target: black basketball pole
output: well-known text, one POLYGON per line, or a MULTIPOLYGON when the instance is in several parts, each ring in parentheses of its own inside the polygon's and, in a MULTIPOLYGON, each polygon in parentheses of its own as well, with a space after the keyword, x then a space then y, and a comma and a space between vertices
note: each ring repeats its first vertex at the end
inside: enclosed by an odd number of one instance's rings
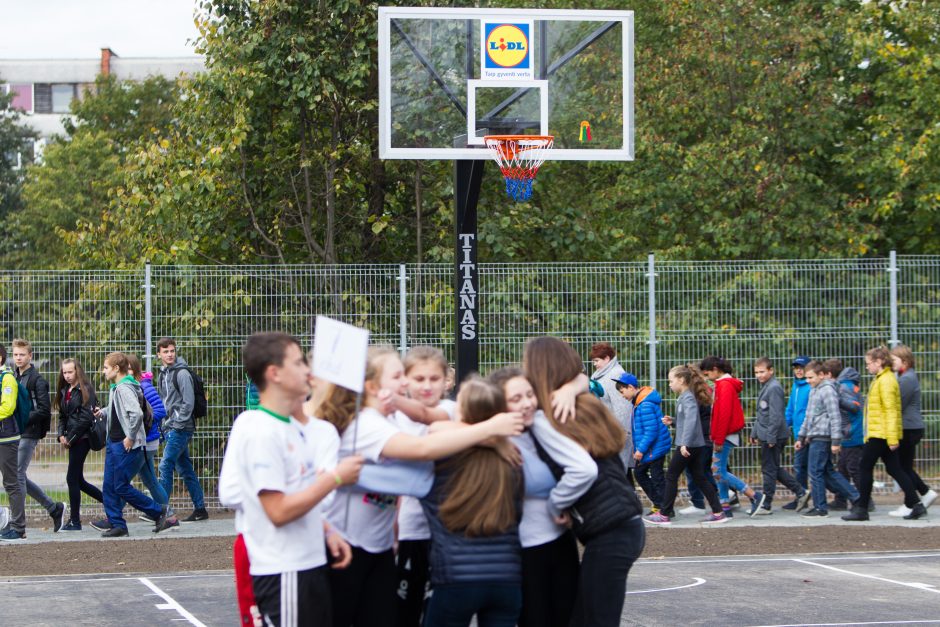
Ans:
POLYGON ((455 164, 455 193, 456 197, 455 244, 455 324, 456 380, 457 385, 467 376, 479 370, 479 291, 477 253, 478 244, 477 227, 477 209, 485 160, 457 160, 455 164))

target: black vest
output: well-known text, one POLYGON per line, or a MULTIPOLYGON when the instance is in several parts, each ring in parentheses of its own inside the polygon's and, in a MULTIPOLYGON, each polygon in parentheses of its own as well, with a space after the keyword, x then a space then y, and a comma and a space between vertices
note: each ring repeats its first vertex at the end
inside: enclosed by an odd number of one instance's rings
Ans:
MULTIPOLYGON (((572 529, 577 538, 583 543, 642 514, 642 506, 631 485, 620 457, 617 454, 600 459, 594 458, 598 471, 598 476, 588 491, 568 510, 573 522, 572 529)), ((558 480, 564 474, 564 470, 543 448, 533 433, 533 438, 539 455, 558 480)))

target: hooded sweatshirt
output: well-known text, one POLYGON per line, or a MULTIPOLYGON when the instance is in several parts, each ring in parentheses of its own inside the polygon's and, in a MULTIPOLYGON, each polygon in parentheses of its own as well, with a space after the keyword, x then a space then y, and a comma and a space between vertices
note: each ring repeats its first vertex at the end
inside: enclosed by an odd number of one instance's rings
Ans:
POLYGON ((863 405, 860 390, 860 376, 857 370, 851 367, 846 367, 839 374, 836 380, 839 387, 839 403, 842 416, 843 432, 842 448, 852 448, 862 446, 864 442, 864 422, 862 410, 863 405))
POLYGON ((634 400, 633 424, 634 442, 635 450, 643 453, 642 463, 647 463, 665 456, 671 448, 671 439, 668 427, 662 422, 663 414, 661 408, 661 397, 656 390, 648 386, 640 388, 634 400))
POLYGON ((791 427, 795 439, 798 435, 805 417, 810 390, 810 386, 805 379, 794 379, 786 409, 786 424, 791 427))
POLYGON ((187 369, 188 364, 182 357, 178 356, 170 367, 162 366, 159 382, 159 392, 166 410, 166 416, 164 420, 164 431, 172 430, 195 431, 195 422, 192 416, 195 400, 195 396, 192 377, 187 369))
POLYGON ((811 389, 806 410, 806 416, 798 436, 802 441, 829 440, 833 446, 840 446, 842 438, 841 412, 839 406, 837 383, 830 379, 824 379, 816 387, 811 389))
POLYGON ((139 384, 132 376, 128 375, 109 387, 111 392, 106 410, 109 422, 109 436, 119 429, 127 437, 131 438, 134 442, 132 448, 142 447, 146 445, 146 431, 144 425, 144 417, 138 396, 139 384))
POLYGON ((703 434, 699 411, 699 406, 693 392, 689 388, 680 394, 676 403, 676 426, 675 443, 676 447, 685 446, 689 448, 693 448, 706 446, 707 442, 703 434))
POLYGON ((608 408, 624 429, 626 433, 626 441, 621 458, 627 468, 635 467, 635 461, 632 456, 633 446, 632 421, 633 405, 620 394, 613 379, 625 372, 617 358, 613 357, 608 364, 592 373, 591 379, 596 381, 604 388, 604 396, 600 399, 608 408))
POLYGON ((728 435, 737 433, 743 429, 745 424, 743 408, 740 401, 740 393, 743 388, 743 382, 729 374, 715 380, 715 388, 714 403, 712 408, 711 427, 711 439, 715 445, 723 445, 728 435))
POLYGON ((925 429, 925 424, 922 416, 921 405, 921 395, 918 377, 913 369, 907 369, 897 375, 900 392, 902 412, 902 425, 903 429, 925 429))

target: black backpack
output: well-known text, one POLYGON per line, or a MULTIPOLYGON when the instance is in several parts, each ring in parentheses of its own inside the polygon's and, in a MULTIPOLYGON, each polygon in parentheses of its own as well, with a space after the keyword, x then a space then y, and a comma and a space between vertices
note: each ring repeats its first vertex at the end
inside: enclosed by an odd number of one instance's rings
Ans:
POLYGON ((195 419, 199 418, 203 418, 207 416, 208 405, 205 390, 205 385, 203 379, 188 366, 172 369, 172 382, 175 388, 179 391, 178 382, 178 374, 180 370, 186 370, 190 375, 193 381, 194 401, 192 417, 195 419))

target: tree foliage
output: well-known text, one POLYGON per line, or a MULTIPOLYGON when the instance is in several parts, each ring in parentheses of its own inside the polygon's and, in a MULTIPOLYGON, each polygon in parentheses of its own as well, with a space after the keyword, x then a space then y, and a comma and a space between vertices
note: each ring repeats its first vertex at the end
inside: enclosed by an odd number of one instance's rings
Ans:
MULTIPOLYGON (((11 108, 13 94, 6 94, 0 91, 0 224, 6 224, 10 217, 21 210, 22 167, 32 158, 32 142, 37 135, 22 123, 21 114, 16 110, 11 108)), ((0 250, 5 251, 11 248, 12 244, 6 236, 9 231, 4 227, 0 227, 0 250)), ((0 85, 3 82, 0 76, 0 85)))

